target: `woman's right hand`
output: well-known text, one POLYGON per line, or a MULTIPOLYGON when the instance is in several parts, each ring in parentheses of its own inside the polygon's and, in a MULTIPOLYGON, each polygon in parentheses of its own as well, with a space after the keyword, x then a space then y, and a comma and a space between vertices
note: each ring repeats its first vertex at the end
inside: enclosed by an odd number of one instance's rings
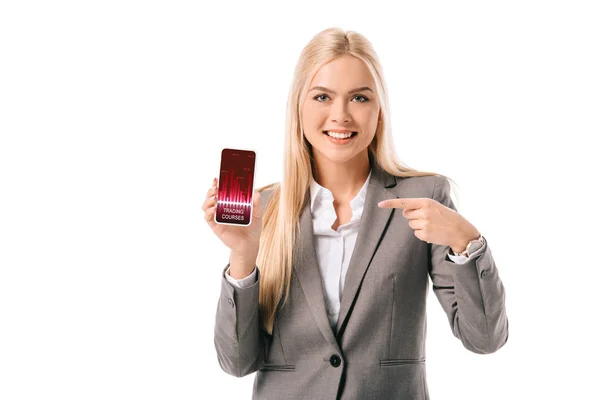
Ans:
POLYGON ((256 189, 253 193, 253 202, 252 219, 249 226, 237 226, 233 225, 217 224, 214 219, 216 210, 218 181, 214 177, 212 186, 208 191, 202 209, 205 213, 205 220, 217 236, 237 257, 255 260, 258 254, 259 246, 259 241, 262 230, 262 211, 260 198, 260 194, 256 189))

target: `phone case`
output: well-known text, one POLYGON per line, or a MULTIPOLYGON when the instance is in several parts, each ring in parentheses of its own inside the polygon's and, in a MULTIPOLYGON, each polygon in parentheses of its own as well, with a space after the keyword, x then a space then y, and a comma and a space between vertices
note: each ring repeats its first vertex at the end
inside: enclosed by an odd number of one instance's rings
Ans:
POLYGON ((255 151, 248 149, 243 149, 223 148, 221 155, 221 163, 219 173, 219 178, 217 192, 217 201, 214 218, 214 221, 219 224, 242 226, 248 226, 252 223, 254 183, 256 172, 256 155, 255 151))

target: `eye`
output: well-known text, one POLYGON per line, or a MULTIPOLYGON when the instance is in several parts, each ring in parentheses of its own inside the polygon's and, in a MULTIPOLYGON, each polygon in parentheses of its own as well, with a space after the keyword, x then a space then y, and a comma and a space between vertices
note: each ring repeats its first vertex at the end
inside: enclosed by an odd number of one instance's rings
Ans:
MULTIPOLYGON (((365 100, 358 101, 361 103, 369 101, 370 100, 366 97, 362 95, 356 95, 358 96, 354 96, 354 98, 361 98, 365 100)), ((328 98, 329 96, 325 94, 321 94, 314 97, 312 98, 315 100, 322 102, 321 100, 317 100, 323 96, 328 98)))

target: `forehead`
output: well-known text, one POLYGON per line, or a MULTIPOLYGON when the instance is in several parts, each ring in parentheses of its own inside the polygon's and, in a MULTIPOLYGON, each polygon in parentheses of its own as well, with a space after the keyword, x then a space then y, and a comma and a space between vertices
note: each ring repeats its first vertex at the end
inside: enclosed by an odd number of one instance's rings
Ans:
POLYGON ((374 81, 369 70, 363 61, 355 57, 348 55, 344 55, 333 60, 322 66, 315 74, 311 82, 311 87, 314 85, 320 85, 329 87, 333 89, 338 88, 353 88, 359 86, 374 86, 374 81))

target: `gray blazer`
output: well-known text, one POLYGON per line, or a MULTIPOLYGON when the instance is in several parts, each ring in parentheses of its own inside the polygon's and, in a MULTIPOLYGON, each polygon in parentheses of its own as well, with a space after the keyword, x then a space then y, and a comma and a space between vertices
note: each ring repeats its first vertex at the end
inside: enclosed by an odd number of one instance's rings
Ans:
MULTIPOLYGON (((336 329, 332 332, 326 312, 323 289, 313 239, 310 194, 307 190, 299 225, 299 235, 294 250, 293 272, 288 302, 277 310, 273 335, 268 335, 260 328, 258 306, 260 281, 248 288, 237 288, 227 281, 224 274, 229 262, 223 270, 214 331, 214 342, 220 367, 227 373, 239 377, 256 372, 252 399, 344 399, 429 399, 426 377, 426 301, 430 276, 434 292, 447 316, 452 332, 469 351, 482 354, 495 352, 508 340, 508 323, 505 307, 505 291, 487 241, 482 252, 463 265, 454 263, 446 257, 448 246, 429 244, 417 238, 399 209, 377 207, 379 201, 404 197, 430 197, 455 210, 448 180, 440 176, 402 178, 390 175, 373 162, 373 174, 369 183, 364 209, 356 243, 348 269, 336 329)), ((265 206, 273 190, 261 191, 261 203, 265 206)))

